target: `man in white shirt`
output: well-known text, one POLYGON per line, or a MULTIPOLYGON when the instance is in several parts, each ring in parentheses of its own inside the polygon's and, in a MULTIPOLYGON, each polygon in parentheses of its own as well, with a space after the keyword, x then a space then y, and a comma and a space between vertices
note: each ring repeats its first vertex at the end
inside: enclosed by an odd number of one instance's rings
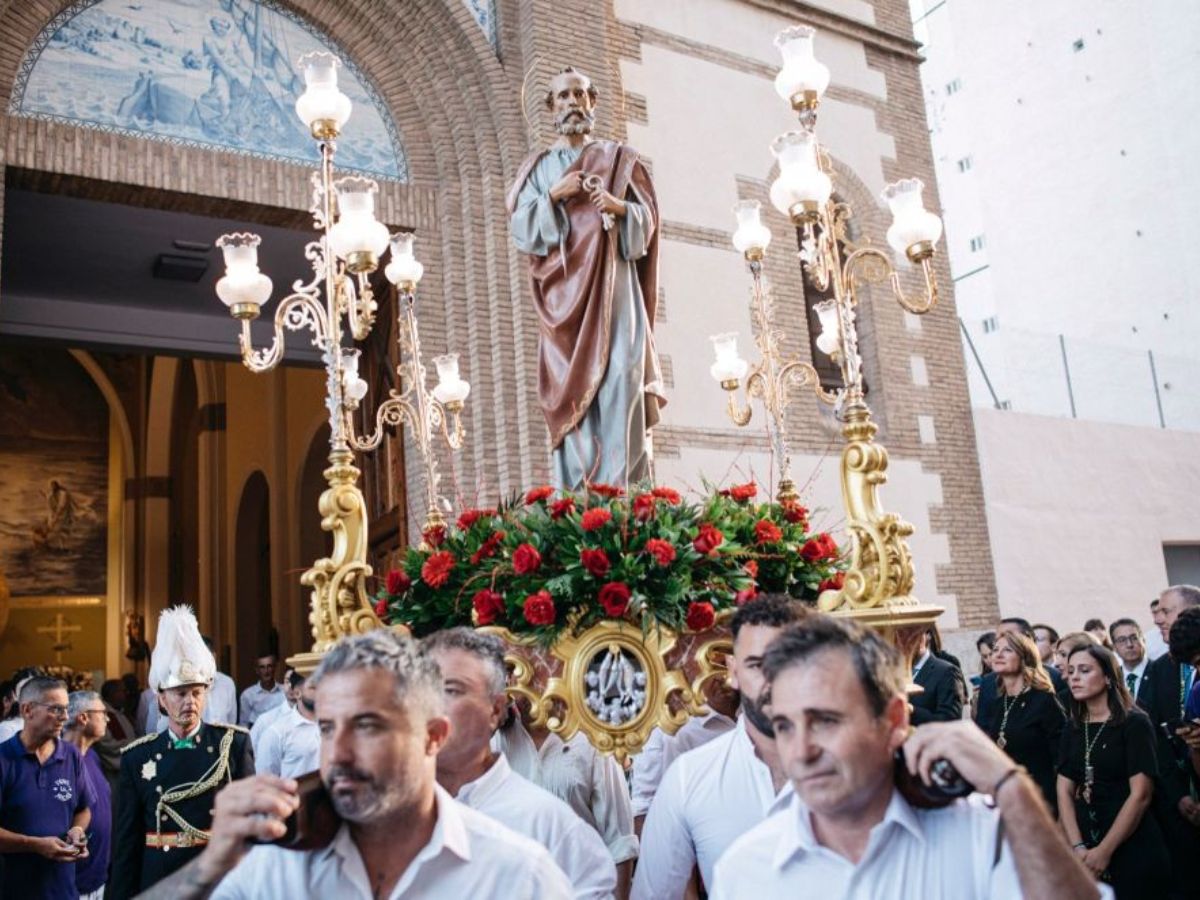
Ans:
POLYGON ((284 688, 284 702, 272 708, 258 717, 250 730, 251 740, 256 759, 259 755, 261 742, 270 726, 280 717, 295 707, 298 701, 299 691, 305 680, 303 676, 290 667, 285 672, 283 684, 284 688))
POLYGON ((255 669, 259 680, 242 692, 239 704, 239 723, 247 728, 251 727, 259 716, 285 701, 284 687, 275 681, 275 675, 277 663, 275 656, 270 653, 255 659, 255 669))
MULTIPOLYGON (((301 682, 295 707, 286 703, 276 708, 282 710, 263 735, 256 751, 256 772, 296 778, 318 769, 320 758, 320 738, 315 711, 315 687, 300 676, 301 682)), ((265 718, 270 712, 259 718, 265 718)))
POLYGON ((598 833, 579 818, 565 803, 513 771, 504 756, 491 750, 489 740, 507 711, 505 649, 497 638, 462 627, 432 634, 421 643, 441 669, 451 732, 437 759, 437 783, 458 801, 533 839, 546 848, 574 886, 574 897, 601 900, 611 898, 616 887, 616 867, 598 833))
POLYGON ((1143 683, 1143 678, 1150 660, 1148 655, 1144 636, 1138 623, 1130 618, 1120 618, 1110 624, 1110 635, 1114 649, 1121 662, 1121 672, 1131 696, 1136 700, 1143 683))
POLYGON ((972 722, 934 722, 910 731, 905 687, 909 677, 899 653, 878 634, 847 620, 814 614, 783 632, 767 650, 763 666, 777 749, 796 790, 797 800, 739 838, 716 864, 712 899, 794 897, 887 898, 894 900, 966 900, 1022 897, 1032 900, 1095 898, 1102 895, 1050 816, 1035 783, 972 722), (896 752, 902 745, 908 772, 928 785, 947 762, 971 783, 993 795, 997 809, 991 810, 974 797, 934 809, 915 807, 896 787, 896 752))
POLYGON ((742 712, 735 729, 677 758, 668 769, 650 807, 642 831, 642 850, 633 886, 633 900, 677 900, 686 896, 693 868, 698 865, 703 886, 711 892, 713 867, 728 845, 790 799, 792 789, 777 755, 764 714, 749 699, 758 696, 762 686, 761 661, 767 645, 788 625, 805 614, 800 603, 781 596, 763 596, 738 608, 731 621, 733 652, 730 670, 731 684, 742 696, 742 712))
POLYGON ((296 781, 263 774, 231 784, 217 796, 210 841, 198 858, 144 896, 154 900, 183 900, 276 897, 297 900, 304 898, 450 898, 454 900, 564 900, 572 895, 567 879, 541 846, 454 800, 435 783, 436 758, 449 733, 440 674, 435 663, 410 639, 385 628, 344 639, 328 651, 313 676, 321 741, 321 775, 342 825, 326 848, 303 851, 250 844, 281 839, 286 831, 285 820, 298 806, 296 781))

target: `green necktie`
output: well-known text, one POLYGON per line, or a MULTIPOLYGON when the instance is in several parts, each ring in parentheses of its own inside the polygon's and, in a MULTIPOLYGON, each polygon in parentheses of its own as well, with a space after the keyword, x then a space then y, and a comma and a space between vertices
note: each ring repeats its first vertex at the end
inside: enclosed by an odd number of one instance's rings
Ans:
POLYGON ((1132 696, 1135 692, 1137 681, 1137 677, 1136 673, 1128 673, 1126 676, 1127 687, 1132 696))

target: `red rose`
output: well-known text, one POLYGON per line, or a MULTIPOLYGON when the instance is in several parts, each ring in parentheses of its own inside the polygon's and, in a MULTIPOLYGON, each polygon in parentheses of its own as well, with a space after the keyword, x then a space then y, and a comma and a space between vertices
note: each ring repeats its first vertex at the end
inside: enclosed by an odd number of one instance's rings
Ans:
POLYGON ((554 487, 547 485, 532 488, 527 492, 524 499, 525 505, 531 505, 538 502, 543 501, 552 496, 554 492, 554 487))
POLYGON ((753 578, 757 578, 759 573, 759 568, 757 560, 751 559, 746 562, 743 569, 753 578))
POLYGON ((815 562, 837 558, 839 551, 836 543, 828 533, 821 533, 805 543, 801 549, 801 555, 807 562, 815 562))
POLYGON ((625 492, 623 488, 603 483, 595 483, 586 485, 588 492, 610 499, 623 496, 625 492))
POLYGON ((793 501, 787 502, 782 505, 782 510, 785 520, 792 524, 800 524, 807 529, 809 512, 806 508, 793 501))
POLYGON ((783 535, 781 529, 774 523, 767 519, 761 519, 755 523, 754 529, 756 542, 760 545, 775 543, 781 540, 783 535))
POLYGON ((425 561, 421 570, 421 577, 430 587, 440 588, 448 581, 451 570, 456 562, 453 556, 449 551, 441 551, 432 554, 425 561))
POLYGON ((644 548, 646 552, 652 555, 659 566, 666 566, 676 559, 676 550, 672 543, 662 539, 652 538, 647 540, 644 548))
POLYGON ((590 549, 586 548, 581 550, 580 555, 581 562, 586 570, 593 576, 597 578, 603 578, 608 574, 611 564, 604 550, 600 549, 590 549))
POLYGON ((633 513, 636 518, 641 521, 646 521, 653 515, 655 507, 655 497, 651 494, 640 494, 634 499, 632 507, 633 513))
POLYGON ((755 497, 757 493, 757 487, 755 482, 750 482, 745 484, 732 486, 729 490, 729 496, 733 499, 740 502, 749 500, 755 497))
POLYGON ((715 622, 715 612, 711 603, 704 601, 691 602, 686 610, 685 622, 688 628, 694 631, 705 631, 712 627, 715 622))
POLYGON ((656 487, 650 492, 655 498, 663 500, 671 505, 678 505, 681 501, 681 496, 678 491, 665 487, 656 487))
POLYGON ((522 543, 513 552, 512 560, 514 572, 519 575, 529 574, 537 570, 541 564, 542 558, 538 550, 528 543, 522 543))
POLYGON ((422 535, 424 541, 430 548, 435 549, 440 546, 445 541, 446 535, 446 530, 444 526, 438 525, 425 530, 422 535))
POLYGON ((582 516, 580 524, 583 531, 593 531, 602 527, 612 520, 612 514, 606 509, 602 508, 593 508, 585 511, 582 516))
POLYGON ((385 620, 388 612, 388 602, 386 598, 380 598, 374 606, 374 612, 381 620, 385 620))
POLYGON ((411 581, 405 572, 401 569, 391 569, 386 576, 386 592, 390 595, 396 595, 405 593, 411 586, 411 581))
POLYGON ((755 599, 758 595, 757 587, 752 585, 751 587, 738 591, 735 596, 735 604, 740 607, 744 605, 748 602, 755 599))
POLYGON ((818 591, 823 592, 827 590, 840 590, 844 587, 845 577, 845 573, 840 571, 830 577, 822 581, 819 586, 818 591))
POLYGON ((722 532, 709 523, 704 523, 700 527, 698 535, 693 541, 694 549, 703 555, 713 554, 723 542, 724 537, 722 532))
POLYGON ((543 589, 534 594, 527 596, 523 605, 523 615, 528 623, 535 626, 553 624, 556 617, 556 612, 552 597, 548 590, 543 589))
POLYGON ((479 625, 490 625, 504 613, 504 604, 502 595, 492 590, 484 588, 478 591, 472 599, 472 604, 476 614, 476 620, 479 625))
POLYGON ((575 504, 574 499, 570 497, 566 497, 558 500, 550 504, 550 512, 552 519, 558 519, 575 511, 575 504))
POLYGON ((497 510, 493 508, 487 508, 485 509, 472 509, 464 510, 457 520, 457 525, 460 530, 467 530, 476 522, 482 518, 496 516, 497 510))
POLYGON ((599 601, 608 616, 615 618, 619 618, 624 615, 628 608, 631 592, 628 586, 622 582, 609 582, 602 586, 599 592, 599 601))
POLYGON ((505 531, 496 531, 486 539, 482 545, 471 555, 470 559, 471 565, 478 565, 481 560, 489 558, 495 554, 496 548, 505 536, 505 531))

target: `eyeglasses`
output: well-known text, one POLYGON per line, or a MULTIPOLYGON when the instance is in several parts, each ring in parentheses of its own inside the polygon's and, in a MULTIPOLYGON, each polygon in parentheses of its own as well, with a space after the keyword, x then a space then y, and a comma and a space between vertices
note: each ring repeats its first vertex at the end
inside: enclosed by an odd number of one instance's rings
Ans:
POLYGON ((106 709, 94 709, 82 711, 87 715, 102 715, 107 717, 108 714, 106 709))
POLYGON ((1114 639, 1114 644, 1120 646, 1124 645, 1133 646, 1140 642, 1141 638, 1140 635, 1135 634, 1131 635, 1123 636, 1114 639))
POLYGON ((65 718, 68 713, 68 707, 64 705, 49 704, 40 702, 35 702, 34 705, 41 706, 48 710, 57 717, 65 718))

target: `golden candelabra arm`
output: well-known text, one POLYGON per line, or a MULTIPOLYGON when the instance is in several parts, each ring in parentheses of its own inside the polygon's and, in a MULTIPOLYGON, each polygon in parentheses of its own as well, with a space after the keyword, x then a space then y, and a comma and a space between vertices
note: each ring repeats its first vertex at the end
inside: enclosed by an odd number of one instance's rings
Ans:
POLYGON ((353 337, 357 341, 365 340, 371 332, 375 324, 378 305, 374 297, 368 273, 360 272, 356 275, 357 285, 346 276, 341 281, 345 295, 345 310, 353 337))
POLYGON ((274 335, 272 345, 263 349, 255 349, 252 342, 251 321, 249 317, 241 317, 241 330, 239 342, 243 363, 253 372, 262 373, 273 369, 283 358, 285 346, 285 330, 298 331, 307 328, 313 332, 312 345, 322 349, 327 339, 328 329, 326 313, 317 297, 309 293, 294 293, 281 301, 274 316, 274 335))
POLYGON ((897 302, 910 313, 922 315, 930 311, 936 306, 938 299, 936 276, 932 263, 932 248, 917 248, 910 250, 909 255, 913 262, 920 264, 925 279, 925 295, 921 300, 915 301, 907 297, 900 282, 900 277, 890 256, 878 248, 867 246, 854 250, 845 261, 843 268, 843 282, 846 286, 852 302, 857 305, 856 287, 861 283, 877 283, 887 279, 897 302))

